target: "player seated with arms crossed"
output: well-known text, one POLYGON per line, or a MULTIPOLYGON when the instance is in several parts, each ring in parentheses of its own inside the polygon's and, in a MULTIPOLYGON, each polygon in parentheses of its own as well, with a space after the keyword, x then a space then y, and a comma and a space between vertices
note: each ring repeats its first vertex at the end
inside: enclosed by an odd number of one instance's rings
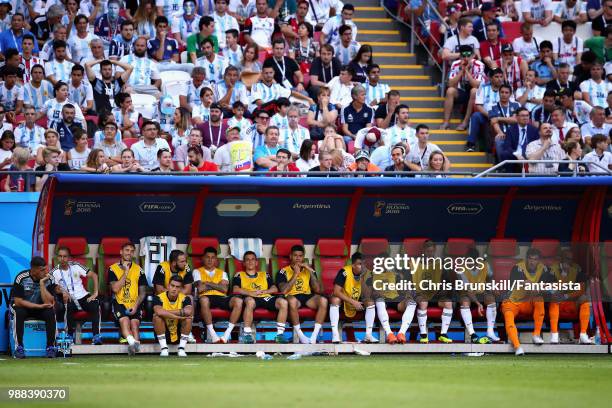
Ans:
POLYGON ((192 328, 193 310, 192 301, 190 297, 184 294, 184 287, 183 280, 179 275, 175 274, 170 277, 167 290, 157 294, 153 300, 153 308, 154 312, 153 321, 154 330, 161 349, 160 356, 166 358, 169 354, 167 343, 174 344, 178 343, 178 357, 187 357, 185 349, 192 328))
POLYGON ((243 315, 244 331, 243 342, 249 344, 255 343, 252 333, 252 325, 254 309, 260 307, 272 311, 278 311, 277 318, 277 334, 274 340, 278 343, 286 343, 284 336, 285 326, 287 318, 288 308, 288 301, 283 297, 272 295, 278 292, 278 289, 268 274, 264 271, 259 271, 257 264, 257 255, 252 251, 246 251, 243 256, 243 262, 244 270, 239 272, 233 277, 232 284, 234 293, 243 297, 244 305, 243 315))
POLYGON ((212 247, 206 247, 202 258, 203 266, 197 269, 193 272, 195 284, 197 285, 200 304, 200 314, 206 326, 208 335, 212 343, 228 343, 231 337, 231 333, 238 321, 242 312, 243 300, 239 297, 228 298, 227 294, 229 286, 229 281, 228 274, 216 266, 218 265, 217 250, 212 247), (221 338, 215 332, 211 310, 212 308, 216 308, 231 311, 228 326, 225 332, 221 338))
POLYGON ((334 287, 332 295, 330 299, 330 311, 329 311, 332 333, 332 343, 336 344, 341 342, 341 338, 338 330, 338 326, 340 313, 340 307, 342 304, 344 313, 347 318, 355 318, 358 311, 365 311, 366 332, 364 342, 369 343, 377 343, 378 341, 372 334, 375 317, 375 305, 373 301, 366 299, 362 290, 365 285, 366 274, 361 252, 356 252, 351 257, 351 265, 344 266, 338 273, 334 281, 334 287))
POLYGON ((121 333, 128 343, 128 354, 133 355, 140 350, 139 328, 142 315, 141 307, 145 297, 148 284, 144 273, 141 267, 133 262, 133 258, 135 253, 135 246, 131 243, 126 243, 122 245, 120 252, 120 261, 110 266, 108 271, 109 281, 113 294, 112 311, 119 324, 121 333))
POLYGON ((305 248, 301 245, 295 245, 291 248, 290 255, 290 265, 283 268, 277 273, 276 279, 276 283, 282 294, 286 297, 288 304, 290 321, 299 338, 301 344, 316 344, 318 335, 325 319, 329 300, 320 294, 322 291, 322 286, 319 281, 315 270, 310 267, 304 260, 305 248), (310 338, 303 333, 300 327, 299 307, 306 307, 316 311, 314 330, 313 331, 310 338))
MULTIPOLYGON (((182 280, 182 293, 191 299, 193 305, 193 298, 192 293, 194 280, 193 275, 187 263, 187 258, 185 253, 180 250, 172 250, 169 255, 169 260, 161 262, 157 267, 154 274, 152 283, 153 283, 155 294, 160 294, 167 290, 170 280, 172 276, 179 276, 182 280)), ((189 343, 195 343, 196 341, 192 334, 189 332, 189 343)))
MULTIPOLYGON (((541 293, 536 291, 529 291, 517 286, 515 290, 511 291, 507 299, 502 302, 502 312, 504 316, 506 332, 515 350, 515 356, 524 355, 525 353, 520 344, 518 333, 515 323, 515 317, 521 314, 533 314, 534 326, 532 337, 534 344, 539 345, 544 343, 541 334, 545 313, 544 301, 541 293)), ((513 268, 511 272, 510 279, 511 283, 515 281, 524 281, 528 283, 551 282, 550 274, 547 267, 540 261, 541 255, 540 250, 531 247, 527 252, 525 260, 518 262, 513 268)))
POLYGON ((576 314, 579 316, 580 328, 580 335, 579 340, 580 344, 593 344, 587 333, 590 317, 590 304, 589 299, 586 294, 586 287, 585 274, 582 270, 579 264, 574 261, 571 248, 565 248, 561 250, 559 261, 554 263, 550 266, 550 271, 554 282, 560 281, 565 283, 574 282, 580 284, 580 290, 572 291, 556 292, 552 294, 552 298, 549 304, 549 313, 551 332, 551 344, 559 344, 559 339, 558 324, 560 311, 572 315, 576 314))

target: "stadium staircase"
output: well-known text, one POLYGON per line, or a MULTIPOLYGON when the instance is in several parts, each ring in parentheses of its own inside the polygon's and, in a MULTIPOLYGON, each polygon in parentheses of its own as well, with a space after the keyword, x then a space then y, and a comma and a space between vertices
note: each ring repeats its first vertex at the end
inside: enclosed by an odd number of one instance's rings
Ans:
MULTIPOLYGON (((417 64, 416 55, 409 53, 409 44, 404 40, 409 38, 406 28, 388 16, 377 0, 354 0, 350 3, 356 6, 354 21, 358 28, 357 41, 363 44, 370 44, 374 51, 373 61, 381 66, 381 82, 389 84, 390 88, 400 91, 402 103, 409 104, 411 123, 413 127, 420 123, 430 126, 430 141, 436 144, 447 154, 452 164, 452 170, 462 172, 480 172, 492 166, 484 152, 464 152, 467 131, 443 130, 438 129, 443 120, 443 99, 439 93, 439 89, 434 83, 425 66, 417 64)), ((455 127, 461 121, 456 115, 451 118, 451 127, 455 127)))

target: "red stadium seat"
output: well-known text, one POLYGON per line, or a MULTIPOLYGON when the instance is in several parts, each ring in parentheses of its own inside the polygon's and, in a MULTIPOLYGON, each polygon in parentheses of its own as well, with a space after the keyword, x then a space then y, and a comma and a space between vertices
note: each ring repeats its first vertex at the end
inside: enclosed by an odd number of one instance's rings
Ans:
POLYGON ((515 39, 521 36, 521 32, 520 27, 522 23, 521 22, 507 21, 502 23, 502 27, 504 34, 504 40, 505 40, 511 43, 515 39))
POLYGON ((385 238, 362 238, 359 248, 359 250, 364 257, 364 262, 368 270, 373 270, 373 262, 374 258, 384 254, 388 256, 390 252, 389 241, 385 238))
POLYGON ((475 243, 474 239, 468 238, 449 238, 446 245, 445 252, 448 256, 456 257, 465 256, 471 248, 475 247, 475 243))
POLYGON ((111 265, 120 261, 120 249, 125 243, 130 242, 129 237, 104 237, 101 241, 98 247, 98 255, 97 266, 99 282, 99 290, 101 294, 109 294, 109 290, 107 287, 108 278, 107 274, 108 270, 111 265))
POLYGON ((139 139, 137 138, 124 138, 123 141, 125 145, 129 148, 131 148, 132 145, 139 141, 139 139))
POLYGON ((492 238, 489 244, 488 253, 489 261, 493 270, 493 278, 496 280, 505 280, 509 279, 511 271, 514 266, 518 261, 516 257, 518 250, 517 240, 510 238, 492 238))
POLYGON ((531 247, 537 249, 541 252, 542 263, 543 262, 547 265, 549 265, 557 260, 558 253, 560 245, 560 241, 556 239, 533 239, 531 247))
POLYGON ((325 294, 331 294, 333 290, 333 283, 338 272, 341 269, 345 266, 348 258, 349 251, 343 239, 328 239, 324 238, 318 240, 315 249, 315 269, 320 272, 325 294))
MULTIPOLYGON (((221 252, 219 241, 216 237, 195 237, 191 239, 191 240, 187 248, 187 252, 188 262, 192 269, 196 269, 202 266, 201 258, 204 254, 204 250, 208 247, 212 247, 216 249, 218 254, 219 256, 221 252)), ((224 269, 225 265, 225 261, 219 257, 219 268, 224 269)))
POLYGON ((407 255, 415 257, 419 256, 423 254, 423 246, 426 241, 430 239, 427 238, 406 238, 403 240, 402 247, 403 253, 407 254, 407 255))
POLYGON ((57 249, 60 247, 67 247, 70 251, 72 256, 80 256, 87 255, 89 251, 89 247, 87 242, 84 237, 63 237, 58 239, 56 246, 55 252, 57 253, 57 249))
POLYGON ((303 240, 295 238, 280 238, 275 241, 272 249, 271 268, 271 272, 274 279, 278 271, 290 263, 289 257, 291 248, 295 245, 303 245, 303 240))
POLYGON ((354 143, 354 141, 352 140, 347 143, 347 152, 351 154, 354 154, 355 150, 354 143))

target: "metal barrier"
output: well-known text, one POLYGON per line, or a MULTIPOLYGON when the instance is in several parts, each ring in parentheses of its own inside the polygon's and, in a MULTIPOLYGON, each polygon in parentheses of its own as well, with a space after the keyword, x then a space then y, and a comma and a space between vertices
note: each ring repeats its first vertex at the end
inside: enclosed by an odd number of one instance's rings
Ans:
MULTIPOLYGON (((584 173, 584 175, 595 176, 599 175, 606 176, 612 175, 612 171, 606 167, 594 162, 579 161, 573 160, 505 160, 482 172, 474 176, 476 178, 487 176, 508 164, 541 164, 545 163, 556 164, 564 163, 575 164, 581 164, 589 166, 593 165, 604 171, 604 173, 592 173, 590 172, 584 173)), ((561 173, 557 172, 553 173, 526 173, 523 165, 521 174, 520 172, 521 177, 526 177, 527 174, 540 175, 548 175, 552 176, 563 175, 568 175, 577 176, 582 173, 578 171, 578 166, 571 172, 566 173, 566 172, 561 173)), ((515 172, 510 174, 516 174, 515 172)), ((496 174, 497 177, 500 174, 496 174)))

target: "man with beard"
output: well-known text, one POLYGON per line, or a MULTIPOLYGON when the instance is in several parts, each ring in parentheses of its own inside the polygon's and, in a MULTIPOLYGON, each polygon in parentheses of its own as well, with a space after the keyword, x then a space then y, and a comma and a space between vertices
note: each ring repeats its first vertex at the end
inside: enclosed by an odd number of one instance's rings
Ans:
MULTIPOLYGON (((160 93, 159 90, 161 86, 161 79, 156 62, 147 57, 147 42, 146 38, 141 36, 135 41, 133 54, 122 57, 120 61, 133 67, 133 75, 130 75, 128 83, 133 93, 143 93, 159 97, 160 93)), ((126 70, 119 65, 116 76, 119 76, 126 70)))
POLYGON ((110 112, 115 106, 114 98, 120 92, 122 87, 129 79, 134 67, 124 62, 116 60, 96 60, 85 63, 85 67, 88 79, 92 85, 95 107, 97 112, 105 111, 110 112), (123 72, 115 79, 112 74, 114 65, 122 68, 123 72), (102 79, 97 78, 92 67, 100 63, 100 71, 102 79))

